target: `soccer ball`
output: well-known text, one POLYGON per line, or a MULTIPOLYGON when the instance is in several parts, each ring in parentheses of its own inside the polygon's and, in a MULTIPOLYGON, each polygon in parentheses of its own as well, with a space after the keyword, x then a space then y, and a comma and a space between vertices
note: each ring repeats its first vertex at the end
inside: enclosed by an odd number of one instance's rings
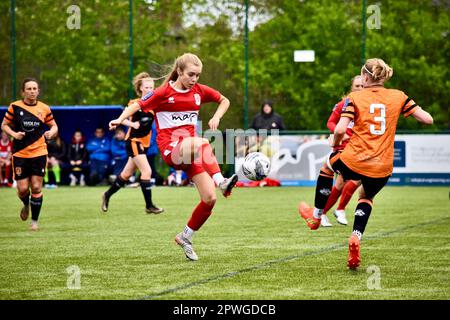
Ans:
POLYGON ((242 171, 245 177, 251 180, 258 181, 262 180, 268 176, 270 169, 271 164, 269 158, 261 152, 252 152, 247 155, 244 160, 242 167, 242 171))

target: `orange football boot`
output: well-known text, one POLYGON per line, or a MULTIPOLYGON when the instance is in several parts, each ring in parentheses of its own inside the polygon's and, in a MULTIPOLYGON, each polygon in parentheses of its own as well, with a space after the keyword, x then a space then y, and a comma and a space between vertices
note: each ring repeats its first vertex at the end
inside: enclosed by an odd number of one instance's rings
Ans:
POLYGON ((308 206, 305 202, 300 202, 298 210, 301 216, 306 222, 308 226, 311 230, 315 230, 319 228, 320 226, 321 221, 320 217, 319 219, 314 218, 313 213, 314 209, 308 206))
POLYGON ((349 253, 347 265, 350 269, 355 269, 359 267, 360 265, 361 260, 360 253, 360 241, 358 237, 354 234, 353 233, 349 239, 349 253))

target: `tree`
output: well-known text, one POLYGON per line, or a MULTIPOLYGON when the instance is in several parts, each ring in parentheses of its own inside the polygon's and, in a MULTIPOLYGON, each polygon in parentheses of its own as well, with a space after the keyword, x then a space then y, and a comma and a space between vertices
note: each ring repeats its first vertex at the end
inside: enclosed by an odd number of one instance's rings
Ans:
MULTIPOLYGON (((261 101, 268 98, 274 100, 276 111, 282 115, 289 129, 317 130, 326 128, 326 120, 333 106, 348 91, 351 78, 361 71, 361 1, 303 0, 249 0, 251 28, 249 36, 249 88, 250 118, 259 112, 261 101), (316 60, 311 63, 294 63, 293 52, 300 49, 315 50, 316 60)), ((81 14, 81 29, 68 29, 66 23, 70 15, 66 11, 73 1, 50 2, 45 0, 28 1, 17 0, 17 72, 19 80, 26 76, 35 76, 41 81, 42 99, 53 105, 62 104, 124 104, 128 98, 129 78, 129 39, 128 0, 102 1, 77 1, 81 14)), ((231 108, 222 122, 223 128, 243 127, 244 77, 244 47, 243 42, 245 9, 244 1, 216 0, 163 1, 159 0, 134 0, 134 74, 147 70, 155 77, 162 77, 167 73, 176 57, 185 52, 192 51, 201 57, 205 67, 200 81, 218 89, 231 100, 231 108)), ((381 57, 394 68, 394 76, 386 85, 400 88, 435 117, 435 128, 443 129, 449 126, 448 107, 450 84, 448 67, 450 47, 449 34, 450 26, 448 1, 438 0, 428 1, 386 0, 374 4, 381 14, 380 28, 368 29, 366 57, 381 57)), ((11 89, 9 3, 3 0, 0 9, 6 14, 0 15, 1 37, 7 41, 0 42, 0 70, 5 76, 0 80, 1 104, 9 104, 11 89)), ((413 121, 401 120, 400 128, 406 129, 422 127, 413 121)), ((215 109, 206 107, 201 112, 202 119, 208 119, 215 109)))

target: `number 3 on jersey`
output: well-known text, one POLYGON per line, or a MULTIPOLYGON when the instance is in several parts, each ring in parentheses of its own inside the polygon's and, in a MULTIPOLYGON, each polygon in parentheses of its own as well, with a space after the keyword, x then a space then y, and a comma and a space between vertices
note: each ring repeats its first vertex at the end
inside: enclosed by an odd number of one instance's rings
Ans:
POLYGON ((380 116, 376 116, 374 117, 374 121, 376 121, 380 123, 380 129, 376 129, 375 125, 371 124, 370 127, 370 133, 376 135, 382 135, 385 133, 386 129, 386 112, 385 105, 383 104, 371 104, 370 107, 370 114, 374 114, 376 113, 376 109, 380 109, 380 116))

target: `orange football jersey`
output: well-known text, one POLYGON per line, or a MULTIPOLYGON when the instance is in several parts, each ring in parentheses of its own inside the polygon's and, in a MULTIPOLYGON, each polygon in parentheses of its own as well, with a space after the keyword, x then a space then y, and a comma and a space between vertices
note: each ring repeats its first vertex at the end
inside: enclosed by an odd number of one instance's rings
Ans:
POLYGON ((49 106, 39 101, 34 105, 28 105, 22 100, 11 103, 5 115, 4 119, 5 123, 11 126, 14 131, 19 132, 25 132, 24 138, 20 140, 13 139, 13 155, 17 157, 28 158, 32 158, 48 154, 45 139, 43 135, 45 131, 44 124, 50 124, 55 122, 49 106))
POLYGON ((353 135, 341 155, 341 160, 351 169, 355 172, 369 177, 380 178, 390 176, 393 170, 394 146, 395 135, 398 119, 401 113, 405 118, 415 112, 419 106, 402 91, 393 89, 387 89, 383 87, 372 87, 356 92, 350 93, 349 98, 349 103, 342 112, 342 117, 348 117, 354 121, 353 131, 353 135))
MULTIPOLYGON (((144 113, 141 109, 131 116, 129 120, 133 122, 144 120, 148 121, 140 122, 141 126, 137 129, 129 127, 128 131, 126 135, 126 140, 129 140, 139 142, 145 147, 148 148, 150 144, 152 131, 152 125, 154 118, 154 113, 155 112, 151 111, 144 113)), ((135 102, 139 101, 139 97, 138 99, 130 100, 128 106, 135 102)))

